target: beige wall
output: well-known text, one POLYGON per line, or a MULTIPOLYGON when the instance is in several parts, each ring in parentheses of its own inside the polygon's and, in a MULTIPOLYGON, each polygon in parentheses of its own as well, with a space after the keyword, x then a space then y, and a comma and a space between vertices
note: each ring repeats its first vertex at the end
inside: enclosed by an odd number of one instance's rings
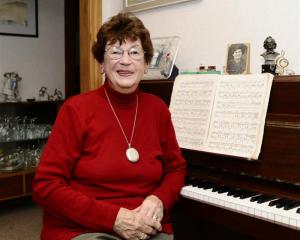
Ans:
MULTIPOLYGON (((277 51, 285 50, 285 56, 290 60, 290 67, 300 74, 300 1, 296 0, 282 1, 284 0, 209 0, 195 0, 188 2, 139 12, 135 14, 141 18, 149 29, 153 37, 168 36, 177 35, 181 37, 181 44, 176 63, 181 70, 193 70, 201 64, 206 65, 216 65, 218 69, 222 69, 225 63, 227 46, 230 43, 247 42, 251 43, 250 58, 251 56, 250 69, 252 73, 259 73, 261 68, 262 60, 260 54, 264 51, 263 46, 263 42, 267 36, 272 35, 277 42, 277 51)), ((105 20, 123 8, 123 0, 103 0, 103 19, 105 20)))

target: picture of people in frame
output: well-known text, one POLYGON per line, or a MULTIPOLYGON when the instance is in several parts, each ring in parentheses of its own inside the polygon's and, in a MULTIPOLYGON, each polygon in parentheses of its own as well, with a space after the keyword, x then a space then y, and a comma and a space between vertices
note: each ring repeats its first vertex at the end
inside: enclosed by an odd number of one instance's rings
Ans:
POLYGON ((225 72, 228 74, 245 74, 249 73, 249 51, 250 45, 246 43, 238 43, 236 44, 230 44, 228 48, 227 61, 225 72))
POLYGON ((152 60, 149 65, 150 68, 158 68, 161 62, 163 55, 165 54, 166 44, 161 44, 163 45, 155 46, 154 47, 154 54, 152 60))
POLYGON ((168 79, 171 75, 174 65, 176 58, 180 40, 181 39, 177 36, 170 36, 166 37, 162 37, 152 38, 153 48, 154 48, 153 57, 150 63, 149 62, 149 67, 147 73, 143 75, 143 80, 149 80, 168 79))

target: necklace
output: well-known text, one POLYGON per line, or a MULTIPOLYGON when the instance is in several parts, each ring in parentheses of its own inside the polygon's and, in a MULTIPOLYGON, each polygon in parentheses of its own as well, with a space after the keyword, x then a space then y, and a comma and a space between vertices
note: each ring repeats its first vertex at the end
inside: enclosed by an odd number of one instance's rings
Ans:
POLYGON ((126 156, 128 160, 129 161, 133 163, 137 162, 139 159, 139 154, 137 150, 131 146, 132 141, 135 129, 136 121, 138 106, 138 97, 136 94, 136 107, 134 119, 132 131, 131 136, 129 141, 120 122, 120 121, 112 105, 107 93, 106 89, 104 89, 105 91, 106 96, 111 109, 118 123, 126 141, 128 145, 128 147, 126 151, 126 156))

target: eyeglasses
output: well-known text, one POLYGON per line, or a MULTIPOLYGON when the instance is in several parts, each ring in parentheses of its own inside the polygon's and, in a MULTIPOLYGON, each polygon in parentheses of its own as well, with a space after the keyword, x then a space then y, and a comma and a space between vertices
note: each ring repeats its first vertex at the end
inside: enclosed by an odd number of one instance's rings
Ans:
POLYGON ((108 56, 113 60, 117 60, 121 59, 124 54, 124 52, 128 52, 127 53, 131 59, 136 60, 140 60, 144 57, 144 53, 145 53, 142 48, 138 47, 133 47, 128 50, 125 50, 119 47, 116 47, 115 46, 108 48, 106 51, 108 56))

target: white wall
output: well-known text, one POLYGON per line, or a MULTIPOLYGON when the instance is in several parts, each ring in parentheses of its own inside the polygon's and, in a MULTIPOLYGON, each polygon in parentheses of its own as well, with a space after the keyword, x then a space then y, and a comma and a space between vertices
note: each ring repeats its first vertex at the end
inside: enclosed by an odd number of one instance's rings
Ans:
MULTIPOLYGON (((65 66, 64 43, 64 1, 60 0, 38 0, 38 14, 39 36, 38 38, 21 37, 0 35, 0 81, 3 82, 3 74, 6 72, 17 71, 22 78, 21 82, 19 84, 20 93, 23 100, 27 98, 38 97, 38 91, 42 85, 48 88, 50 94, 53 94, 54 89, 58 87, 64 94, 65 88, 65 66)), ((0 92, 2 89, 2 83, 0 86, 0 92)))
MULTIPOLYGON (((215 64, 220 71, 225 64, 228 43, 250 42, 250 71, 253 73, 260 73, 263 61, 260 55, 264 51, 263 42, 267 36, 271 35, 277 41, 277 47, 276 51, 279 52, 283 49, 290 63, 289 68, 293 69, 297 74, 300 74, 300 0, 263 0, 196 0, 188 2, 139 12, 135 13, 144 23, 151 33, 151 37, 156 37, 177 35, 181 37, 181 46, 177 57, 176 64, 180 70, 194 70, 201 64, 206 66, 215 64)), ((111 16, 115 14, 123 8, 123 0, 103 0, 103 20, 107 20, 111 16)))

